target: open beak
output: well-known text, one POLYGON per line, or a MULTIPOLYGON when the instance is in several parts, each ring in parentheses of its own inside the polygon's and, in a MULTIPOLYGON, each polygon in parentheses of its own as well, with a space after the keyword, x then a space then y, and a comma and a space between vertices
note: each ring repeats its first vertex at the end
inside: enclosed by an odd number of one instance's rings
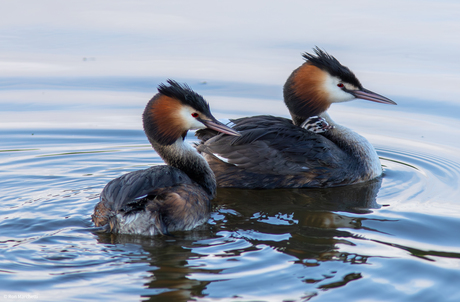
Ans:
POLYGON ((237 136, 241 136, 241 134, 235 130, 214 119, 213 120, 209 120, 201 119, 199 120, 207 127, 216 131, 230 135, 237 136))
POLYGON ((354 95, 357 98, 371 101, 386 104, 397 105, 395 102, 383 96, 366 89, 362 88, 361 90, 354 90, 349 92, 354 95))

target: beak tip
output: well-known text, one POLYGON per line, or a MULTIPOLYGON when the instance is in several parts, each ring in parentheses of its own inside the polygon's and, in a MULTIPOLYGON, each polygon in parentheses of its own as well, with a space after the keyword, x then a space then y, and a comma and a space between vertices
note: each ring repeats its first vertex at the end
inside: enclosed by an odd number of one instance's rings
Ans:
POLYGON ((356 97, 354 98, 362 99, 379 103, 393 105, 397 105, 397 103, 388 98, 371 91, 364 88, 356 91, 352 94, 356 97))

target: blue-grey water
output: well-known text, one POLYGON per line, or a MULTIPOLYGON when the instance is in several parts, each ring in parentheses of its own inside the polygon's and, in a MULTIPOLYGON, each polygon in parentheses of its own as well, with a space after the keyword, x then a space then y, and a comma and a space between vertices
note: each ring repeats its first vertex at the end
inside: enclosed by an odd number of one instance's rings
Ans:
MULTIPOLYGON (((282 4, 236 1, 226 4, 211 1, 154 3, 147 1, 69 1, 65 6, 58 1, 23 1, 5 3, 0 13, 0 188, 0 300, 78 301, 460 301, 460 122, 459 5, 453 1, 326 2, 296 1, 282 4), (104 184, 124 173, 164 163, 149 144, 142 130, 141 115, 146 102, 155 94, 157 85, 169 78, 187 83, 209 101, 215 117, 226 118, 263 114, 289 116, 282 101, 282 86, 291 71, 302 63, 300 53, 311 50, 316 45, 323 47, 355 72, 365 87, 394 99, 398 107, 360 101, 332 105, 330 117, 366 137, 376 148, 384 168, 384 177, 364 184, 330 189, 260 190, 218 189, 208 223, 190 232, 179 232, 169 236, 146 237, 99 233, 90 218, 104 184)), ((186 139, 193 144, 193 132, 186 139)))

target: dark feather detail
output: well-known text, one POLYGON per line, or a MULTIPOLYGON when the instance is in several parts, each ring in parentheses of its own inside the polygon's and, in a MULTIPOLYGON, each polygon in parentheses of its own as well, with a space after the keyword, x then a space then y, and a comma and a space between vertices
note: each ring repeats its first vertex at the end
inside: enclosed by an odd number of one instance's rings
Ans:
POLYGON ((170 187, 181 183, 190 184, 194 183, 183 171, 171 166, 161 165, 159 166, 154 166, 147 169, 130 172, 110 181, 104 188, 100 196, 101 202, 103 202, 113 211, 125 208, 126 205, 136 200, 140 197, 156 195, 155 190, 158 188, 170 187))
POLYGON ((347 67, 343 65, 334 57, 326 52, 322 50, 318 47, 315 47, 314 50, 316 56, 312 54, 308 53, 304 53, 303 56, 307 61, 308 63, 328 72, 330 74, 339 78, 345 82, 349 83, 355 86, 360 89, 363 88, 361 84, 357 78, 351 70, 347 67))
POLYGON ((186 84, 180 84, 174 80, 168 79, 167 82, 170 86, 163 84, 159 84, 158 89, 159 93, 169 97, 177 99, 181 101, 185 105, 192 107, 208 116, 211 116, 209 105, 202 96, 195 92, 186 84))

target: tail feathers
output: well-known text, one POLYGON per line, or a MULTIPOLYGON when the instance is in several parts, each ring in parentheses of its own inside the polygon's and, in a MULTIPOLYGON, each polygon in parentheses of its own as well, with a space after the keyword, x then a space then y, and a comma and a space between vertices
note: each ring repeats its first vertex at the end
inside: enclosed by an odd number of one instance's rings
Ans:
POLYGON ((92 216, 92 220, 98 228, 99 227, 103 226, 108 223, 108 220, 111 215, 111 210, 105 206, 104 202, 101 201, 95 206, 94 213, 92 216))

